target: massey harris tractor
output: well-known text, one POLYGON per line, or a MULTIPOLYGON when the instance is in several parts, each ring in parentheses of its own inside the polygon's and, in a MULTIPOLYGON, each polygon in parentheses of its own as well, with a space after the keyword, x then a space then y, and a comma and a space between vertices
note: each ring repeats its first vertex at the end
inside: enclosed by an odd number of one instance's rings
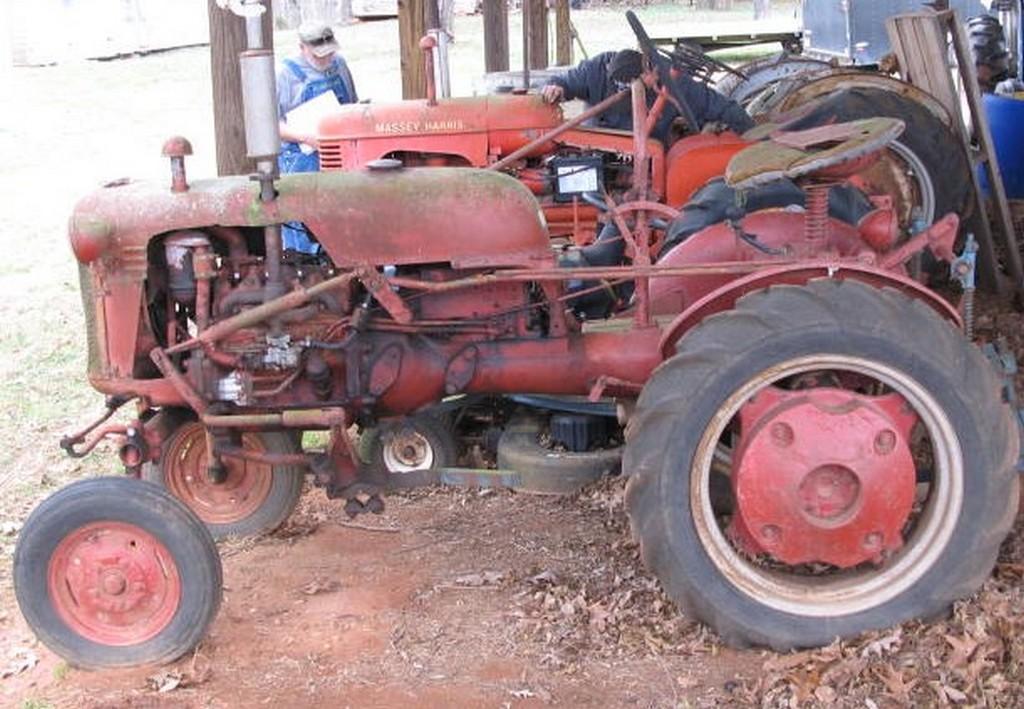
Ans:
MULTIPOLYGON (((620 225, 623 247, 617 264, 584 267, 554 250, 536 199, 522 183, 496 171, 375 164, 368 170, 277 176, 266 158, 256 176, 187 181, 182 140, 168 142, 172 184, 118 183, 93 192, 77 205, 69 223, 88 322, 90 382, 108 397, 109 411, 133 401, 137 416, 126 424, 102 420, 62 443, 75 456, 110 437, 130 475, 77 481, 45 500, 25 522, 15 553, 14 581, 22 613, 42 641, 76 665, 103 667, 170 661, 196 645, 217 613, 221 592, 221 566, 207 525, 276 524, 292 510, 306 474, 351 513, 380 511, 386 490, 415 484, 417 479, 364 464, 347 429, 423 412, 447 397, 526 394, 616 398, 625 426, 626 507, 645 562, 684 611, 705 622, 730 643, 788 648, 810 646, 942 611, 985 581, 1017 510, 1019 437, 1006 380, 963 330, 970 319, 908 274, 908 265, 925 250, 969 276, 973 254, 953 254, 959 218, 951 213, 915 235, 901 234, 893 209, 882 204, 853 224, 828 216, 828 190, 866 168, 904 129, 898 120, 883 117, 804 131, 778 131, 732 158, 725 179, 740 195, 779 178, 794 180, 807 192, 807 209, 738 211, 717 224, 671 242, 650 229, 646 210, 620 225), (323 247, 326 258, 313 263, 283 260, 279 226, 302 221, 323 247), (329 431, 323 450, 303 450, 298 431, 329 431), (607 298, 605 317, 582 317, 583 300, 607 298), (137 479, 148 465, 163 469, 165 487, 137 479)), ((250 153, 272 156, 276 115, 262 112, 267 139, 250 134, 250 153)), ((638 197, 646 195, 650 164, 642 134, 635 144, 638 197)), ((664 81, 671 68, 634 22, 650 68, 664 81)), ((643 83, 633 83, 634 125, 648 125, 643 83)), ((662 80, 665 100, 678 100, 662 80)))

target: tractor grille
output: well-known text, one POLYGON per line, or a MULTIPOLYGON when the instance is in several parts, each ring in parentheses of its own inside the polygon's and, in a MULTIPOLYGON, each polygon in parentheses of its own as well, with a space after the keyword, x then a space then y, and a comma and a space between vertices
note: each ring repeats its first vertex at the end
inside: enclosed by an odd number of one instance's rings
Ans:
POLYGON ((91 272, 88 266, 80 263, 78 266, 80 290, 85 321, 88 359, 88 374, 94 374, 99 373, 101 368, 100 355, 96 317, 96 304, 93 293, 93 282, 91 272))
POLYGON ((320 143, 319 151, 320 153, 320 165, 322 171, 343 170, 344 166, 341 151, 341 144, 337 141, 324 141, 320 143))

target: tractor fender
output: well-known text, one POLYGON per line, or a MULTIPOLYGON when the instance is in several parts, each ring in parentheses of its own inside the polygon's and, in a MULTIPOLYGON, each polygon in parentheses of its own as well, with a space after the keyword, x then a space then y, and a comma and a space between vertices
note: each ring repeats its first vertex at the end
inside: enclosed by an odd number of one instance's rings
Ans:
POLYGON ((749 293, 776 285, 805 285, 811 281, 826 278, 840 280, 855 280, 877 288, 893 288, 914 299, 921 301, 959 328, 963 325, 961 317, 955 308, 935 293, 916 281, 904 275, 863 265, 841 264, 826 262, 806 262, 764 269, 733 280, 699 299, 674 318, 664 330, 659 346, 662 357, 666 359, 675 354, 675 345, 687 332, 711 315, 732 309, 738 300, 749 293))

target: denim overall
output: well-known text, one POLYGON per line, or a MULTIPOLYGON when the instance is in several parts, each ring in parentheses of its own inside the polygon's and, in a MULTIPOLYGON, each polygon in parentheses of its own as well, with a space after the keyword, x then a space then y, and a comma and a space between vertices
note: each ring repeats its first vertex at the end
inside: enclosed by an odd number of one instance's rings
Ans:
MULTIPOLYGON (((304 103, 319 96, 329 90, 334 92, 339 104, 349 103, 350 99, 344 80, 339 71, 339 63, 336 58, 327 71, 331 73, 323 78, 311 80, 304 84, 298 104, 304 103)), ((279 169, 282 174, 320 171, 319 153, 315 151, 309 154, 302 153, 298 143, 284 141, 279 159, 279 169)), ((320 246, 310 239, 304 226, 296 222, 288 222, 282 228, 283 248, 314 255, 320 251, 320 246)), ((307 75, 295 61, 286 59, 282 62, 300 82, 306 82, 307 75)))

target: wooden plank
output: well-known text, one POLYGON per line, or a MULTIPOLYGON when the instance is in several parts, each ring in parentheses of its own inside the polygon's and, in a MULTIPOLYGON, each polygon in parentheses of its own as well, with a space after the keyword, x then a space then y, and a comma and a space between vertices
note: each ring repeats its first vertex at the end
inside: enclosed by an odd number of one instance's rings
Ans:
POLYGON ((1002 233, 1006 265, 1016 291, 1020 292, 1024 285, 1024 270, 999 164, 995 156, 995 148, 976 76, 972 58, 964 29, 956 19, 953 13, 951 25, 954 49, 960 70, 963 76, 968 105, 972 116, 972 124, 979 147, 987 158, 984 163, 989 179, 989 187, 996 210, 995 216, 997 225, 1002 233))
POLYGON ((569 0, 556 0, 555 9, 556 44, 555 61, 557 65, 564 66, 572 64, 572 38, 570 18, 570 7, 569 0))
POLYGON ((529 68, 534 69, 541 69, 549 67, 548 29, 548 12, 546 0, 532 0, 528 3, 524 3, 524 26, 527 31, 527 37, 529 60, 529 68))
POLYGON ((400 61, 402 80, 402 93, 404 99, 426 98, 426 82, 425 65, 422 51, 419 47, 419 42, 426 32, 425 15, 425 0, 398 0, 398 9, 400 52, 400 61))
MULTIPOLYGON (((987 124, 984 119, 972 59, 967 55, 965 36, 953 12, 909 13, 892 17, 886 23, 891 44, 897 56, 904 79, 934 96, 948 111, 966 154, 971 157, 974 153, 975 134, 987 133, 987 124), (960 91, 953 77, 954 69, 950 64, 950 44, 956 55, 956 74, 967 89, 971 130, 964 118, 960 91)), ((983 196, 977 171, 973 167, 978 161, 971 159, 970 179, 975 199, 974 231, 979 243, 979 281, 1001 293, 1004 286, 996 258, 995 240, 990 225, 988 209, 983 196)), ((996 186, 997 223, 1006 238, 1008 265, 1016 283, 1020 283, 1020 261, 1005 195, 1000 199, 998 194, 1003 192, 1001 180, 995 177, 989 180, 996 186)), ((978 140, 982 156, 981 162, 987 166, 993 163, 990 137, 986 135, 978 140)))
POLYGON ((508 15, 507 4, 506 0, 483 0, 484 47, 485 57, 485 71, 489 73, 508 70, 510 66, 508 15))

